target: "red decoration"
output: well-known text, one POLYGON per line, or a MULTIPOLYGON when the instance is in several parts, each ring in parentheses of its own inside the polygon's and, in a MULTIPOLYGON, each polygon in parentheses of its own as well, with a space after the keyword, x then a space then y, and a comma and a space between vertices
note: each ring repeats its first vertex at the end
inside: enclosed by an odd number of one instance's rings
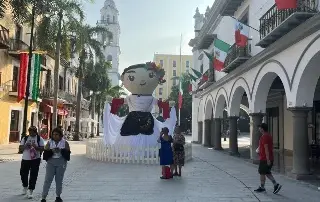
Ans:
POLYGON ((297 0, 275 0, 276 5, 278 10, 293 9, 297 8, 297 0))
POLYGON ((121 106, 122 105, 124 104, 124 99, 122 98, 113 98, 112 101, 111 106, 111 110, 110 110, 112 114, 116 114, 121 106))
POLYGON ((27 72, 28 68, 28 54, 26 53, 21 53, 20 56, 20 67, 19 71, 18 88, 18 95, 17 102, 19 102, 25 97, 26 91, 27 72))
POLYGON ((163 113, 163 118, 165 119, 170 118, 170 111, 169 113, 170 107, 168 102, 164 102, 159 100, 158 103, 158 107, 162 109, 163 113))

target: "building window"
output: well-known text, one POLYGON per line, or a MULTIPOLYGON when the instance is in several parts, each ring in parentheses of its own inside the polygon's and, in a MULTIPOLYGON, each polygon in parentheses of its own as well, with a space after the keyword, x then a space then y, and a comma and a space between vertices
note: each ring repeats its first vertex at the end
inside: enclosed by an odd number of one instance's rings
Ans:
POLYGON ((190 61, 186 61, 186 68, 189 68, 190 66, 190 61))
POLYGON ((176 62, 177 61, 173 60, 173 67, 176 67, 176 62))
POLYGON ((63 83, 63 79, 64 80, 62 76, 59 76, 59 90, 63 90, 63 85, 64 87, 63 83))
POLYGON ((107 23, 110 23, 110 15, 107 15, 107 23))
POLYGON ((15 66, 14 66, 13 69, 12 85, 12 90, 13 92, 17 92, 18 86, 19 69, 19 67, 15 66))
POLYGON ((163 88, 159 88, 159 95, 162 95, 163 93, 163 88))
POLYGON ((16 24, 15 29, 15 39, 19 39, 19 41, 22 37, 22 27, 20 25, 16 24))
POLYGON ((200 73, 203 73, 204 69, 203 71, 203 63, 200 67, 200 73))
POLYGON ((163 60, 160 60, 160 66, 162 69, 163 65, 163 60))
POLYGON ((173 86, 176 86, 177 84, 177 80, 175 79, 173 79, 173 86))
POLYGON ((173 74, 174 78, 176 75, 177 77, 176 70, 173 70, 173 74))

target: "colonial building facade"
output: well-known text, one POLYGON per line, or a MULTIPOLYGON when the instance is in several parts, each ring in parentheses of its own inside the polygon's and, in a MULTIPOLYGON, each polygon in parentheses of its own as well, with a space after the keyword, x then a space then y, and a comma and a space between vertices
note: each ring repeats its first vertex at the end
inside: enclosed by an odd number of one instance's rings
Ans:
POLYGON ((250 149, 250 158, 254 161, 258 159, 255 151, 258 146, 260 134, 257 126, 263 122, 268 123, 269 129, 272 134, 275 148, 292 156, 292 172, 298 179, 311 174, 309 161, 310 151, 319 153, 320 127, 320 82, 318 82, 320 74, 320 18, 318 4, 318 0, 298 0, 297 8, 292 9, 278 10, 274 0, 216 0, 204 15, 200 14, 198 8, 194 16, 195 22, 195 38, 190 41, 189 45, 193 47, 193 67, 202 73, 211 68, 210 61, 205 55, 204 51, 213 54, 214 41, 218 39, 231 44, 222 71, 210 70, 209 80, 205 82, 196 82, 197 88, 193 95, 193 105, 192 136, 193 140, 207 146, 212 146, 217 150, 222 149, 221 145, 222 123, 224 119, 228 118, 229 140, 229 150, 232 155, 238 155, 237 125, 240 109, 245 111, 251 116, 250 131, 251 144, 250 149), (250 27, 248 43, 246 47, 238 47, 235 43, 235 24, 237 20, 250 27))

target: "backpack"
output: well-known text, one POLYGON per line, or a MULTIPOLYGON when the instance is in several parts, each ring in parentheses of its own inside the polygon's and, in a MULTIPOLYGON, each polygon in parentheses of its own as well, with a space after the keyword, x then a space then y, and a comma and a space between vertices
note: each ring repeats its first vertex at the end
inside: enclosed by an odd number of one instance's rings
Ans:
MULTIPOLYGON (((37 143, 39 147, 40 145, 41 137, 37 134, 37 143)), ((23 137, 25 144, 29 136, 24 136, 25 137, 23 137)), ((42 155, 43 151, 40 151, 40 158, 42 155)), ((20 151, 17 153, 21 154, 24 153, 20 151)))

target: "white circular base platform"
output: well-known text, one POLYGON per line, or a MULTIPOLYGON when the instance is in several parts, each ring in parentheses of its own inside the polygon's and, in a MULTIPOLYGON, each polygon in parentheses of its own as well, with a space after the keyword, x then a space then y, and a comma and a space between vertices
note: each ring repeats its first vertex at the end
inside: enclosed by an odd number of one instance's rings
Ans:
MULTIPOLYGON (((89 139, 86 143, 86 154, 87 158, 88 158, 100 161, 117 163, 128 164, 155 164, 159 165, 159 146, 153 147, 140 147, 132 148, 134 147, 123 146, 105 145, 103 139, 89 139)), ((192 144, 186 142, 185 149, 185 162, 191 161, 192 157, 192 144)))

